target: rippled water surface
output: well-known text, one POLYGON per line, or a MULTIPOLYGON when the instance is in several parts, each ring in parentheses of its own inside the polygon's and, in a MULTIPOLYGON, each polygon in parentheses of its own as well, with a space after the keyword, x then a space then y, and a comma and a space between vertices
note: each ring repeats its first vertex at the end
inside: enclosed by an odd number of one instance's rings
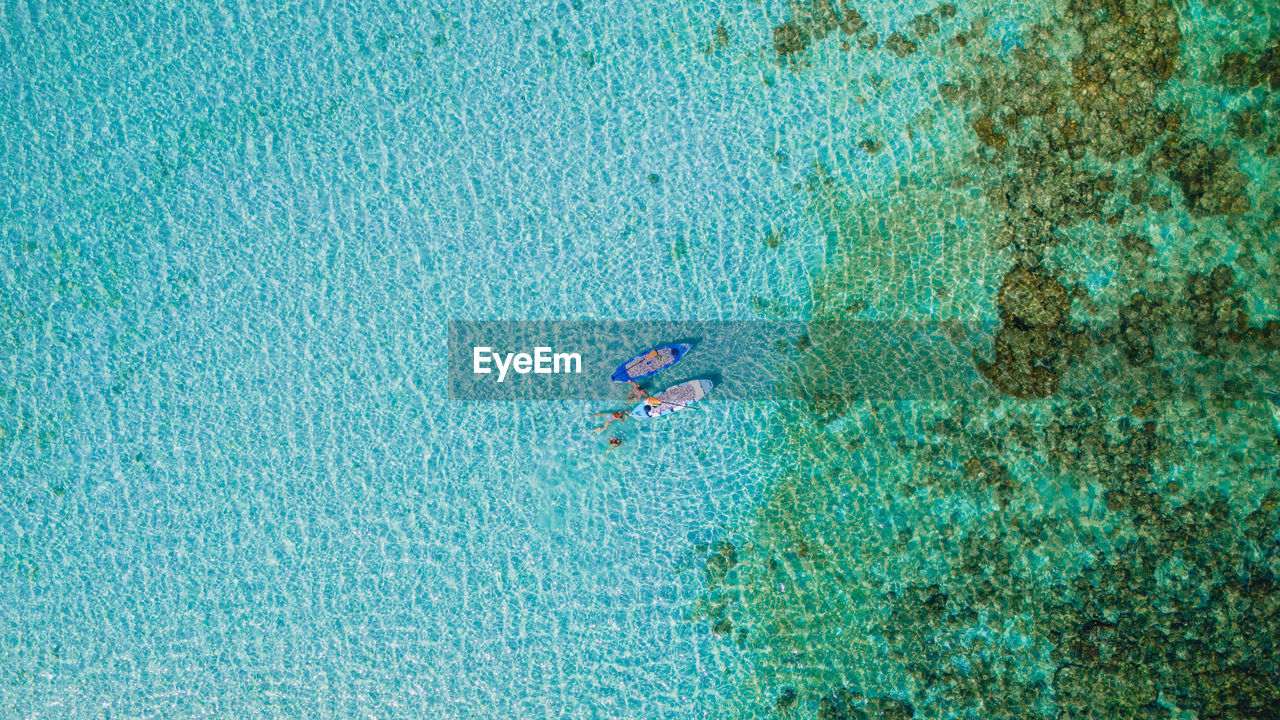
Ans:
POLYGON ((515 5, 9 5, 1 9, 0 400, 0 716, 19 718, 1130 718, 1270 718, 1279 715, 1280 537, 1276 453, 1279 432, 1280 28, 1268 3, 1048 0, 1027 3, 841 2, 600 3, 585 1, 515 5), (461 402, 447 392, 448 323, 481 320, 780 321, 809 327, 751 360, 776 386, 706 398, 696 410, 590 434, 600 401, 461 402), (926 323, 967 361, 962 381, 901 334, 902 323, 926 323), (864 352, 878 326, 891 353, 864 352))

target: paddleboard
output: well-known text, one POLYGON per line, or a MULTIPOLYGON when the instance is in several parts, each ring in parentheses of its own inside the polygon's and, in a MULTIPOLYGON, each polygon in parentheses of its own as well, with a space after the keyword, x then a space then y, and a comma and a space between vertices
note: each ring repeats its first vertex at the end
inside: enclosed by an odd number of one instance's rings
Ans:
POLYGON ((703 379, 689 381, 672 386, 653 396, 653 399, 647 399, 632 410, 631 414, 635 419, 658 417, 686 408, 706 396, 715 385, 712 381, 703 379))
POLYGON ((628 382, 642 379, 652 376, 673 365, 681 359, 692 349, 692 345, 685 343, 673 343, 652 349, 634 357, 621 365, 611 374, 611 379, 615 382, 628 382))

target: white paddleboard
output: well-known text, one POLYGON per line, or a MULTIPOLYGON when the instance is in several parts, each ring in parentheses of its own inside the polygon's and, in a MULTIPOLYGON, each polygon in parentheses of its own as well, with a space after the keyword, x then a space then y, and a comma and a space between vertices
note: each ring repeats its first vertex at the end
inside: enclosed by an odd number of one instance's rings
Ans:
POLYGON ((645 400, 632 410, 631 415, 635 418, 646 418, 659 417, 686 408, 706 396, 715 385, 712 381, 704 379, 687 381, 670 387, 645 400))

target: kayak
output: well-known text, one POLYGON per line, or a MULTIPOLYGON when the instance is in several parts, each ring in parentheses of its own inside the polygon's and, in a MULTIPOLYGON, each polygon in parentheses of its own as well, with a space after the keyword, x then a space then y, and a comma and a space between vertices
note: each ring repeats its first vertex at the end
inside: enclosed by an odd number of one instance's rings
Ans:
POLYGON ((611 374, 611 379, 615 382, 628 382, 638 380, 652 376, 673 365, 681 359, 692 349, 692 345, 685 343, 673 343, 652 349, 634 357, 621 365, 611 374))
POLYGON ((658 417, 684 409, 706 396, 715 385, 712 381, 703 379, 689 381, 672 386, 644 401, 631 411, 631 415, 636 419, 658 417))

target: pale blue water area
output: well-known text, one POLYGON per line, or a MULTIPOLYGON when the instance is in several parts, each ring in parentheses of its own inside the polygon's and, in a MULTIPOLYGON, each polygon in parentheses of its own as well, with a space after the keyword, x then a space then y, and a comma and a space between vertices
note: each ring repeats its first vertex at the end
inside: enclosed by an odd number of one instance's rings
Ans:
MULTIPOLYGON (((722 404, 642 433, 631 451, 608 454, 588 433, 582 404, 448 406, 444 392, 444 324, 448 319, 751 318, 753 294, 803 308, 810 269, 822 258, 821 237, 808 237, 792 191, 848 110, 811 102, 824 88, 780 68, 767 50, 774 7, 614 3, 575 10, 568 4, 258 6, 213 4, 54 7, 17 3, 1 10, 3 107, 4 510, 0 705, 6 718, 242 717, 671 718, 702 716, 722 690, 712 647, 685 618, 701 579, 682 567, 692 541, 708 540, 760 491, 740 449, 760 409, 722 404), (760 241, 782 221, 793 239, 779 253, 760 241), (730 47, 703 54, 718 21, 731 32, 730 47)), ((893 102, 881 97, 865 114, 892 123, 893 102)), ((874 161, 887 168, 908 149, 900 143, 874 161)))
MULTIPOLYGON (((957 671, 940 683, 909 643, 938 610, 932 583, 951 583, 953 609, 967 596, 948 571, 1001 545, 959 544, 1013 518, 1018 532, 1067 517, 1058 551, 1015 557, 1017 567, 1074 579, 1090 553, 1122 556, 1125 499, 1044 438, 1053 424, 1080 447, 1121 447, 1082 417, 1140 446, 1137 428, 1180 423, 1127 395, 1098 410, 1065 391, 1039 404, 986 388, 954 401, 840 405, 839 418, 711 395, 696 411, 622 429, 619 450, 588 432, 602 403, 451 403, 446 392, 446 325, 455 320, 646 320, 971 319, 999 323, 1018 242, 1032 212, 1071 203, 1055 245, 1023 252, 1016 262, 1045 263, 1044 301, 1114 339, 1117 309, 1146 281, 1167 283, 1149 292, 1177 298, 1220 261, 1239 266, 1201 306, 1240 300, 1260 329, 1276 306, 1266 270, 1275 233, 1259 224, 1274 200, 1263 133, 1227 141, 1249 179, 1255 217, 1192 216, 1171 173, 1077 159, 1070 178, 1044 153, 1053 117, 1020 120, 1036 72, 1080 118, 1095 90, 1071 73, 1080 38, 1034 37, 1036 23, 1060 30, 1065 3, 866 2, 861 36, 833 29, 790 60, 779 55, 773 32, 805 2, 535 2, 531 3, 50 6, 20 3, 0 7, 1 79, 0 454, 0 718, 589 718, 836 717, 844 704, 912 700, 922 717, 983 717, 943 686, 1013 675, 968 652, 975 637, 1020 654, 1019 683, 1043 691, 1050 645, 1011 614, 984 609, 952 628, 957 671), (742 560, 733 585, 714 569, 716 542, 732 536, 742 560), (1150 242, 1142 267, 1116 238, 1133 233, 1150 242), (911 53, 886 50, 890 32, 919 43, 911 53), (1130 202, 1130 180, 1151 175, 1150 193, 1130 202), (1003 193, 1032 208, 1021 216, 991 200, 1003 193), (939 82, 974 83, 945 104, 939 82), (1252 248, 1224 241, 1253 222, 1252 248), (1061 53, 1052 72, 1025 50, 1061 53), (1043 181, 1049 201, 1020 191, 1043 181), (941 27, 919 31, 923 12, 941 27)), ((1188 39, 1184 67, 1160 91, 1188 105, 1178 120, 1215 143, 1246 120, 1224 115, 1262 100, 1212 87, 1222 53, 1188 39)), ((1122 461, 1084 457, 1079 463, 1204 488, 1233 470, 1172 463, 1134 451, 1122 461)), ((1195 440, 1209 457, 1273 441, 1269 414, 1195 440)), ((1186 38, 1229 35, 1223 8, 1193 6, 1179 17, 1186 38)), ((814 379, 820 406, 825 373, 802 365, 788 377, 814 379)))

